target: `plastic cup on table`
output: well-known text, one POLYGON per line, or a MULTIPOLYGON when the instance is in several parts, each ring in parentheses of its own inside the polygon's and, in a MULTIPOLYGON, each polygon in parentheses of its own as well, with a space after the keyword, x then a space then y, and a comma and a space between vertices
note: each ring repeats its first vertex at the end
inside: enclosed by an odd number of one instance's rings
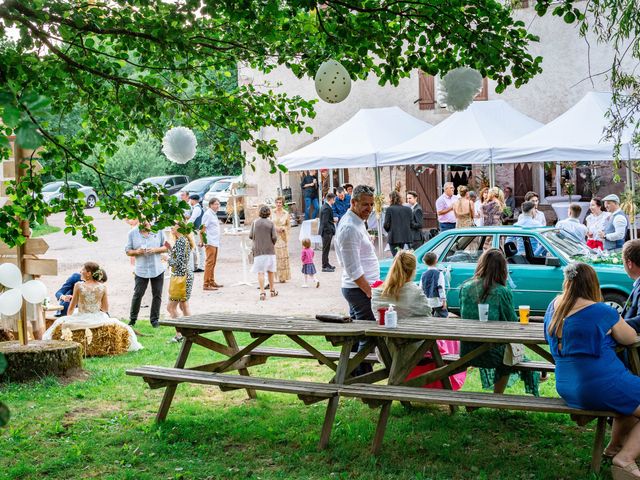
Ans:
POLYGON ((478 304, 479 320, 483 322, 484 322, 488 321, 489 311, 489 304, 478 304))
POLYGON ((530 310, 530 306, 528 305, 520 305, 519 308, 519 318, 520 324, 528 324, 529 322, 530 310))

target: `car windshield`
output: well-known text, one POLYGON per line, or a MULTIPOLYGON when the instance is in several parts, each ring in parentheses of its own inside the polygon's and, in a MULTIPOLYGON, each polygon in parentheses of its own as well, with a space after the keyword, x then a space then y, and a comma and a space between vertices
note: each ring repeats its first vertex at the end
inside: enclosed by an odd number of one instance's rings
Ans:
POLYGON ((219 181, 214 184, 210 191, 213 192, 219 192, 227 190, 231 183, 232 182, 223 182, 219 181))
POLYGON ((202 190, 207 187, 207 186, 210 182, 210 180, 204 179, 199 179, 191 182, 183 188, 183 190, 188 191, 198 191, 202 190))
POLYGON ((567 260, 571 260, 578 256, 588 255, 591 251, 586 245, 578 243, 576 240, 560 230, 553 230, 542 233, 542 235, 554 248, 558 253, 564 256, 567 260))
POLYGON ((54 192, 58 191, 61 185, 60 183, 52 183, 46 185, 42 188, 42 192, 45 193, 49 192, 54 192))
POLYGON ((164 181, 164 179, 162 178, 149 178, 141 181, 140 184, 147 184, 162 185, 164 181))

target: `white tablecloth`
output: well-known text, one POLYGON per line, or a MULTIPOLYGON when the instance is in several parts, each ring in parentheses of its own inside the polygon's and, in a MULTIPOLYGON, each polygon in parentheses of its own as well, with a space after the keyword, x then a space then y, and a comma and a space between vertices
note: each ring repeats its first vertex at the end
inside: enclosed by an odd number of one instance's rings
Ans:
POLYGON ((309 238, 313 244, 322 244, 322 239, 320 235, 312 235, 311 230, 312 232, 312 225, 315 220, 304 220, 300 226, 299 239, 301 241, 306 238, 309 238))

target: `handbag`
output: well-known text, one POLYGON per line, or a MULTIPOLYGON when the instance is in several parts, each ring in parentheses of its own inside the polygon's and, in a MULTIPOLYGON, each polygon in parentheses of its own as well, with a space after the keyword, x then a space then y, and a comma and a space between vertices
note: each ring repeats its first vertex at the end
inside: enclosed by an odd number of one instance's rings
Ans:
POLYGON ((524 352, 525 348, 524 345, 515 343, 510 343, 506 345, 503 357, 503 362, 505 365, 512 366, 522 362, 524 359, 524 352))

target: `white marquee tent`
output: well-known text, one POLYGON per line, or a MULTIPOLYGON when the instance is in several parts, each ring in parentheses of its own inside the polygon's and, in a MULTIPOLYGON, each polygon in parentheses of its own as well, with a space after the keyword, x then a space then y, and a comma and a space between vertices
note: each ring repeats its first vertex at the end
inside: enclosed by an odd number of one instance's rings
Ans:
POLYGON ((502 100, 493 101, 477 101, 464 111, 457 112, 428 131, 409 140, 380 152, 377 163, 381 166, 387 166, 413 164, 492 164, 492 150, 510 142, 541 127, 541 123, 521 113, 502 100))
MULTIPOLYGON (((604 132, 610 121, 606 114, 612 104, 612 94, 607 92, 589 92, 575 105, 557 118, 540 128, 493 151, 493 162, 501 163, 580 161, 601 161, 612 160, 614 156, 614 141, 604 139, 604 132)), ((624 131, 622 138, 621 155, 624 160, 640 158, 639 152, 634 149, 631 143, 632 131, 624 131)))
POLYGON ((309 169, 332 168, 360 168, 377 166, 377 155, 381 150, 405 141, 432 128, 432 126, 406 113, 398 107, 362 109, 346 122, 318 140, 300 149, 279 158, 279 163, 285 165, 288 169, 293 171, 309 169))

